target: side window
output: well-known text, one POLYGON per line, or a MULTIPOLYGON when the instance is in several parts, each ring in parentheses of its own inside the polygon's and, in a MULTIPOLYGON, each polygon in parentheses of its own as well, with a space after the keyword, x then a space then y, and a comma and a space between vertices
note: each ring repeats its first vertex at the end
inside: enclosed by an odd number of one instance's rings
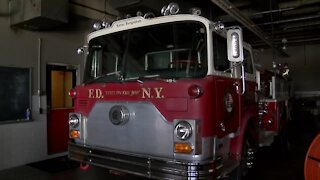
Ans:
POLYGON ((250 51, 249 51, 246 49, 244 49, 244 61, 243 61, 245 69, 245 72, 248 73, 252 74, 253 73, 252 60, 251 56, 250 51))
POLYGON ((102 74, 114 73, 115 72, 119 71, 118 65, 119 61, 119 58, 117 54, 109 52, 104 51, 103 53, 102 60, 102 74))
POLYGON ((213 35, 214 39, 213 42, 214 60, 214 66, 215 70, 222 71, 229 69, 230 65, 230 62, 228 61, 227 54, 227 43, 226 39, 218 35, 213 32, 214 33, 213 35))

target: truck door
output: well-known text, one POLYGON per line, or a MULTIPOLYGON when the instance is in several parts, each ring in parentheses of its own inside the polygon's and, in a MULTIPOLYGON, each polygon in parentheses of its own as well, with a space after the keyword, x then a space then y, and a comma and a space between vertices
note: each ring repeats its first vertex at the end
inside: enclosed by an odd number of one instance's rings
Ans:
POLYGON ((240 68, 236 66, 235 67, 228 61, 227 54, 227 43, 226 39, 217 34, 213 32, 213 42, 214 64, 214 68, 216 72, 215 80, 216 94, 216 103, 217 107, 216 112, 218 131, 218 136, 222 137, 238 130, 240 119, 240 103, 241 93, 237 92, 241 86, 241 81, 239 73, 240 68))

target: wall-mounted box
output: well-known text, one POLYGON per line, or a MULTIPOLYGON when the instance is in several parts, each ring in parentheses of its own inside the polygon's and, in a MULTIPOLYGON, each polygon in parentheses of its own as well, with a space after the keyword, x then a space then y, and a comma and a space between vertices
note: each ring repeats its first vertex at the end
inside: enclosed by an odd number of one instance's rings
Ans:
POLYGON ((22 28, 30 30, 47 30, 68 22, 69 6, 69 0, 11 0, 9 4, 10 13, 11 13, 10 19, 10 23, 12 27, 22 28))

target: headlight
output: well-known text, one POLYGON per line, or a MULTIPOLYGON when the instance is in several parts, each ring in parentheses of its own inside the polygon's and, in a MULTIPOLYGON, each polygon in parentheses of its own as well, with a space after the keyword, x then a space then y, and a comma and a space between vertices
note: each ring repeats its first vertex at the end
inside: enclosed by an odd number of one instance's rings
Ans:
POLYGON ((175 133, 178 139, 182 140, 186 140, 190 138, 192 134, 192 126, 186 121, 182 121, 178 123, 177 123, 175 127, 175 133))
POLYGON ((130 113, 128 109, 124 106, 114 106, 110 109, 109 114, 109 118, 112 124, 116 125, 120 125, 124 124, 128 121, 130 117, 130 113))
POLYGON ((77 128, 79 125, 80 121, 78 116, 74 114, 72 115, 70 115, 69 118, 69 126, 71 126, 73 128, 77 128))

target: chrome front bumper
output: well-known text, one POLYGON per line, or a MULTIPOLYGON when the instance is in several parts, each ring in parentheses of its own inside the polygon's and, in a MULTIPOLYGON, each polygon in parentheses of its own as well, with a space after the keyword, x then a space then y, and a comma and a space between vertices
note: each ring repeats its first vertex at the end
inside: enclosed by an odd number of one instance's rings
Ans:
POLYGON ((129 154, 120 154, 120 153, 103 150, 81 145, 78 145, 70 141, 69 146, 69 158, 76 161, 106 168, 108 169, 120 171, 125 173, 132 174, 154 179, 215 179, 215 166, 213 161, 196 163, 190 162, 176 161, 172 159, 157 159, 152 157, 148 157, 129 154))

